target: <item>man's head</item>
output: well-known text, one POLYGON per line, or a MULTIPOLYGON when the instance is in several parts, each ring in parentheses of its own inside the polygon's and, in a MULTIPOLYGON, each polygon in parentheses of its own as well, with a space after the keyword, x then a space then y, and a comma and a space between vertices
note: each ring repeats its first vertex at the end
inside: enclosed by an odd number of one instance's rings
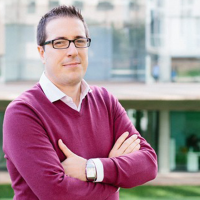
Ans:
POLYGON ((39 23, 37 35, 38 49, 40 55, 43 63, 45 66, 45 74, 55 85, 61 89, 67 86, 74 86, 80 83, 86 72, 88 64, 88 48, 90 41, 88 38, 88 30, 85 22, 79 11, 77 11, 74 7, 60 6, 55 8, 43 16, 39 23))
POLYGON ((37 44, 41 46, 43 45, 46 40, 46 25, 52 20, 57 18, 64 17, 76 18, 80 19, 83 23, 85 30, 86 37, 89 38, 89 33, 87 25, 82 15, 81 16, 81 12, 74 7, 72 6, 60 6, 55 8, 54 8, 44 15, 39 22, 38 26, 37 27, 37 44))

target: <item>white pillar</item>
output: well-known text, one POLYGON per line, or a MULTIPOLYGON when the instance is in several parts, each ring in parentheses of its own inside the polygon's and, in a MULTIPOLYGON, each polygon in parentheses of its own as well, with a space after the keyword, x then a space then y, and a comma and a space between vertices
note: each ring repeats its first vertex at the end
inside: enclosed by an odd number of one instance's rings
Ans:
POLYGON ((160 54, 159 57, 158 65, 159 65, 160 72, 159 81, 162 82, 170 82, 171 80, 171 59, 170 55, 164 54, 160 54))
MULTIPOLYGON (((171 18, 169 15, 170 10, 169 12, 166 6, 165 8, 164 11, 163 27, 165 27, 163 31, 163 34, 161 34, 162 38, 162 44, 160 48, 158 50, 159 54, 159 58, 158 63, 160 68, 160 72, 159 81, 164 82, 171 82, 171 48, 170 44, 171 38, 171 18)), ((168 1, 169 2, 168 0, 166 3, 166 5, 168 1)))
POLYGON ((162 173, 168 173, 170 170, 170 154, 169 156, 170 148, 170 130, 169 115, 169 111, 165 111, 160 111, 159 118, 159 149, 158 156, 159 172, 162 173))
POLYGON ((145 73, 145 83, 148 83, 146 84, 151 83, 153 82, 151 74, 151 59, 150 55, 147 55, 145 60, 146 64, 145 73))

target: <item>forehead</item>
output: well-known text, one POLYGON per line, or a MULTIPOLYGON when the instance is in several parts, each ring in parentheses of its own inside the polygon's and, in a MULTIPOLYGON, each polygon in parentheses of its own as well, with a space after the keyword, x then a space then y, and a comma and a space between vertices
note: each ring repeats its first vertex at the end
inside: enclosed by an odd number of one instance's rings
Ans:
POLYGON ((46 28, 46 35, 47 39, 53 39, 57 37, 65 37, 68 39, 73 39, 77 37, 78 36, 86 37, 85 29, 83 23, 80 19, 73 17, 61 17, 53 19, 47 23, 46 28))

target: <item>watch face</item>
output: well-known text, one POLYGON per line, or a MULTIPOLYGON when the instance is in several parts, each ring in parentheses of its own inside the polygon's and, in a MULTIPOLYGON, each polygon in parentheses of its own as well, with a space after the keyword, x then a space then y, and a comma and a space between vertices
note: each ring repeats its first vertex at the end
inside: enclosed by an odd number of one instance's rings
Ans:
POLYGON ((86 170, 86 176, 88 181, 95 181, 96 179, 97 174, 96 173, 96 168, 94 163, 92 162, 94 161, 89 160, 87 161, 86 170))
POLYGON ((87 171, 87 178, 91 178, 95 179, 96 177, 96 172, 95 168, 88 168, 87 171))

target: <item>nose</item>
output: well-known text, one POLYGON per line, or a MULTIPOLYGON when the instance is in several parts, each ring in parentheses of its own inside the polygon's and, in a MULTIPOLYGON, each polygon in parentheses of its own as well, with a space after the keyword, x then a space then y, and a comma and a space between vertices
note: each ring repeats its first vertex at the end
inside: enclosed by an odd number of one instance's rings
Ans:
POLYGON ((74 43, 72 41, 67 49, 67 55, 70 57, 77 56, 78 55, 78 51, 77 48, 76 48, 74 43))

